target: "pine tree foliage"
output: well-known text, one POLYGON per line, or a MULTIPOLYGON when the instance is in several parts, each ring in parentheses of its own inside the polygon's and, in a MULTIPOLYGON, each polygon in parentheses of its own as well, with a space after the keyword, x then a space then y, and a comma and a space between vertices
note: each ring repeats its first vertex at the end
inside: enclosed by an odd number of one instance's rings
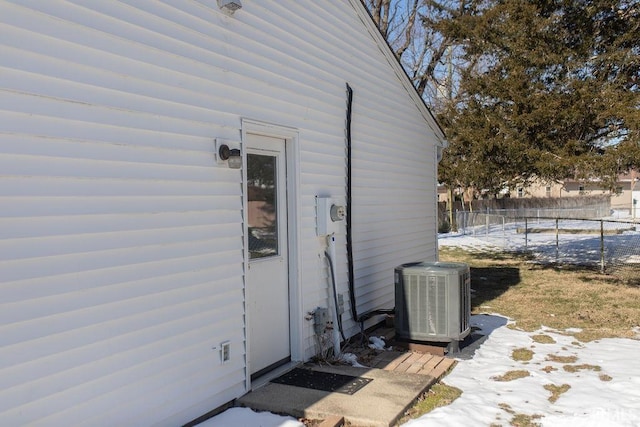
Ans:
POLYGON ((636 1, 589 0, 571 1, 530 1, 505 0, 488 3, 473 16, 447 22, 441 31, 464 46, 467 62, 477 64, 462 71, 460 91, 463 95, 439 114, 452 142, 441 168, 442 180, 452 185, 485 189, 494 194, 506 187, 524 185, 534 179, 553 181, 567 178, 600 179, 614 187, 616 175, 640 164, 640 119, 639 77, 640 63, 640 3, 636 1))
POLYGON ((455 187, 473 188, 495 194, 506 188, 522 185, 534 179, 553 181, 567 178, 600 179, 613 186, 618 174, 640 165, 640 0, 365 0, 367 5, 419 91, 436 112, 447 133, 450 145, 440 166, 440 181, 455 187))

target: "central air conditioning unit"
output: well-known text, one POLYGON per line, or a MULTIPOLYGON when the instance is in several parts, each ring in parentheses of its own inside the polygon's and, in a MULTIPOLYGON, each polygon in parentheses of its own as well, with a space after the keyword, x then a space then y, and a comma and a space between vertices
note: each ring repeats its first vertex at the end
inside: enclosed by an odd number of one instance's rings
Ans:
POLYGON ((432 342, 445 342, 462 341, 470 332, 470 270, 468 265, 463 263, 443 262, 418 262, 405 264, 395 268, 395 323, 396 335, 402 339, 432 342))

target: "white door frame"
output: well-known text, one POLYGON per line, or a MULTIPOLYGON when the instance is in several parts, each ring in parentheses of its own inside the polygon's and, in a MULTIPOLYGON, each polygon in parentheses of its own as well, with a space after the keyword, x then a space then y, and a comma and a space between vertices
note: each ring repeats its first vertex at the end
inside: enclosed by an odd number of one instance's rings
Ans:
MULTIPOLYGON (((287 220, 289 259, 288 265, 289 281, 290 341, 291 361, 304 361, 304 351, 302 335, 303 329, 301 278, 300 266, 302 265, 301 259, 300 240, 300 220, 301 204, 299 194, 300 185, 299 174, 299 131, 293 128, 250 119, 242 118, 241 123, 241 133, 243 144, 243 189, 247 180, 246 165, 246 148, 247 134, 255 134, 285 139, 287 205, 287 220)), ((251 315, 245 306, 245 347, 246 360, 245 365, 246 391, 251 390, 251 369, 249 357, 251 341, 248 335, 248 319, 251 315)), ((248 224, 244 219, 244 272, 248 270, 249 255, 248 248, 248 224)), ((247 193, 243 190, 243 197, 244 215, 248 206, 247 193)), ((246 293, 246 282, 244 285, 246 293)))

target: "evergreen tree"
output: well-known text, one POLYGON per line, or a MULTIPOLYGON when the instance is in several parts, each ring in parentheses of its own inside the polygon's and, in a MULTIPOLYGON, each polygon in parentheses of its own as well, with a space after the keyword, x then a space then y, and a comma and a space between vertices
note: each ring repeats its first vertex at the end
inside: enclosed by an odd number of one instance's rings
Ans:
POLYGON ((617 174, 640 165, 640 81, 640 2, 636 0, 571 0, 559 1, 489 0, 470 13, 440 22, 437 31, 464 49, 467 68, 460 70, 458 96, 438 115, 448 134, 451 145, 441 165, 441 181, 450 185, 486 189, 495 194, 506 186, 523 185, 534 179, 552 181, 570 177, 603 179, 613 185, 617 174))

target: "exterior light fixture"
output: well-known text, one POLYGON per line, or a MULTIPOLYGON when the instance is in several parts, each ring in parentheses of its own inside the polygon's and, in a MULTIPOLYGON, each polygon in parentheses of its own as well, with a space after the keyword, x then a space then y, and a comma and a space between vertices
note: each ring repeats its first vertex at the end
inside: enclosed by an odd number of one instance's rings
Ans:
POLYGON ((228 167, 232 169, 240 169, 242 166, 242 158, 240 149, 236 148, 231 148, 226 144, 221 144, 218 149, 218 158, 223 161, 227 161, 228 167))
POLYGON ((221 10, 227 14, 231 15, 236 11, 242 8, 242 5, 240 0, 217 0, 218 5, 221 10))

